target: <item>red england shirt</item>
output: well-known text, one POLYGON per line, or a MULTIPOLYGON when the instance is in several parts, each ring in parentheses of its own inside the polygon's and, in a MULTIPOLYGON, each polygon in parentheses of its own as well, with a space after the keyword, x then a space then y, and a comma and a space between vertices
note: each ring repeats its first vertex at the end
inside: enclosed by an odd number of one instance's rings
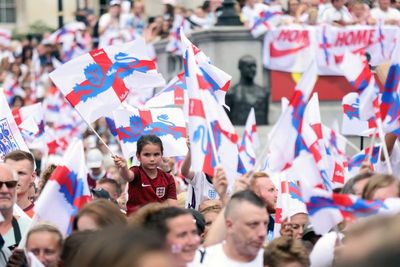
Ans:
POLYGON ((134 212, 141 207, 149 203, 154 202, 163 202, 169 199, 177 199, 176 188, 174 178, 169 174, 159 169, 158 169, 156 178, 152 179, 147 175, 141 166, 134 166, 129 169, 134 172, 134 177, 133 181, 129 182, 128 194, 127 209, 127 213, 128 215, 134 212))

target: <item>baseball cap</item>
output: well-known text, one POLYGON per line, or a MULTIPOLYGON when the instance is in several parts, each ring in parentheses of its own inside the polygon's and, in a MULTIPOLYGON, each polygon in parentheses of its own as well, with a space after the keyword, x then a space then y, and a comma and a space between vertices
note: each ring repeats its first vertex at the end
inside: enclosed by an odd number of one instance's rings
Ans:
POLYGON ((87 167, 90 168, 99 168, 102 166, 103 162, 103 156, 99 149, 94 148, 96 149, 91 149, 87 154, 86 161, 87 159, 87 167))
POLYGON ((110 199, 110 197, 109 193, 105 190, 101 188, 94 188, 96 189, 91 189, 91 191, 94 197, 99 198, 106 199, 110 199))
POLYGON ((111 0, 109 3, 110 6, 119 5, 121 5, 121 1, 119 0, 111 0))
POLYGON ((202 214, 196 210, 192 209, 189 209, 189 210, 192 214, 196 222, 196 225, 199 236, 200 235, 203 233, 204 233, 205 227, 205 220, 202 214))

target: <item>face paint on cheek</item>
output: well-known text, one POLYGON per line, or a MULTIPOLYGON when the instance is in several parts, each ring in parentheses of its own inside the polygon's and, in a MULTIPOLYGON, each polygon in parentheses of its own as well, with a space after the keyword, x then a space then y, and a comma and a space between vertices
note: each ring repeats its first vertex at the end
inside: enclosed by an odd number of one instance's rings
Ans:
POLYGON ((171 247, 171 252, 174 254, 178 254, 182 252, 182 248, 183 248, 181 244, 172 244, 171 247))

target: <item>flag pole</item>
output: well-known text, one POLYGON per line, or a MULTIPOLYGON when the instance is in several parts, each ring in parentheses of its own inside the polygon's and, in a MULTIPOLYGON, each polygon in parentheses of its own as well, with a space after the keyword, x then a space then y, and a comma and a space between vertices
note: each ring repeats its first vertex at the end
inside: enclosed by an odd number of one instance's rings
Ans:
POLYGON ((83 120, 88 126, 91 131, 95 134, 100 141, 107 149, 111 154, 112 157, 116 156, 115 155, 108 145, 106 143, 100 136, 97 132, 88 121, 86 121, 79 111, 76 109, 75 109, 78 114, 80 115, 83 120))
POLYGON ((375 130, 373 134, 373 135, 370 145, 370 149, 368 154, 367 161, 370 162, 371 160, 373 150, 376 138, 377 130, 375 130))
POLYGON ((390 161, 389 155, 387 147, 385 140, 385 137, 382 126, 382 120, 378 118, 377 123, 379 136, 381 140, 382 144, 382 147, 385 158, 386 163, 388 171, 388 174, 392 175, 393 174, 392 167, 390 161))

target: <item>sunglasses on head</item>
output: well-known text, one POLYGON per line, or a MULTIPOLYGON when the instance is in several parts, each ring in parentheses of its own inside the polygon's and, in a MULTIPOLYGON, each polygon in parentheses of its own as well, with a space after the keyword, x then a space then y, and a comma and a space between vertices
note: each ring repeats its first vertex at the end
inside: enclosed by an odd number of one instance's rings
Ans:
POLYGON ((4 187, 3 186, 3 184, 5 184, 7 188, 15 188, 18 182, 16 181, 0 181, 0 188, 4 187))

